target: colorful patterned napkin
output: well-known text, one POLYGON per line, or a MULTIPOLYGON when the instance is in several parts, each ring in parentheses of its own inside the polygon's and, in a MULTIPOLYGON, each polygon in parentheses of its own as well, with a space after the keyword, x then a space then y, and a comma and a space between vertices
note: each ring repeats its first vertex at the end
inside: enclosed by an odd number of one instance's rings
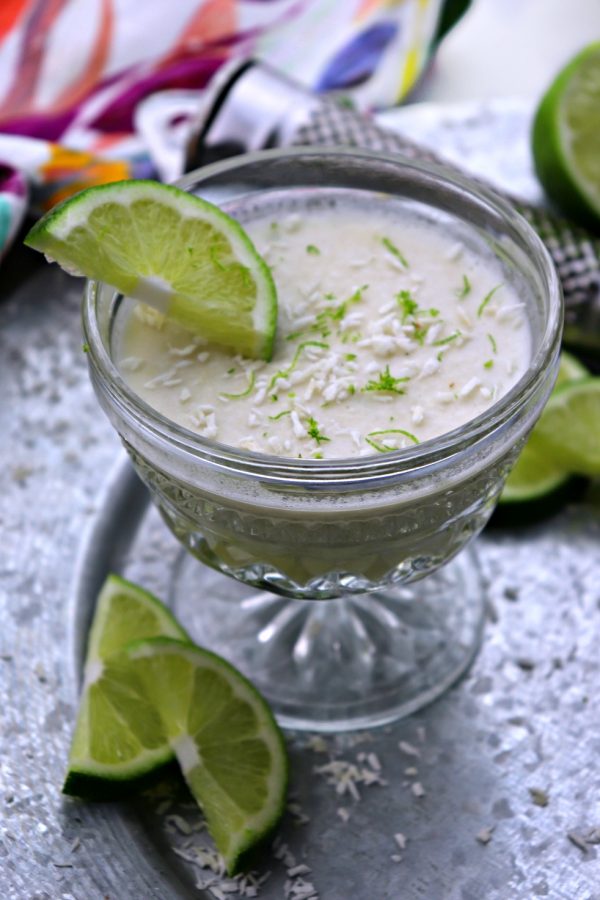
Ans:
POLYGON ((168 4, 159 0, 50 0, 2 0, 0 7, 0 167, 0 253, 9 245, 27 208, 25 182, 31 186, 31 210, 35 215, 86 185, 155 174, 146 148, 135 128, 136 106, 152 93, 170 88, 200 90, 224 62, 249 56, 268 62, 313 91, 350 94, 358 109, 390 106, 400 101, 418 80, 438 40, 465 10, 471 0, 214 0, 181 0, 168 4))
POLYGON ((29 193, 27 180, 20 171, 11 166, 0 163, 0 260, 9 247, 18 230, 26 211, 29 193))

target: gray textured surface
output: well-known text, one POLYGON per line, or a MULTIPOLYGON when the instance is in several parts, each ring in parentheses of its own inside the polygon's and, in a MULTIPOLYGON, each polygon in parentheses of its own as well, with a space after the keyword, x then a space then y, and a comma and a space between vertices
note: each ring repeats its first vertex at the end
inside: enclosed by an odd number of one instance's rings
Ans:
MULTIPOLYGON (((327 762, 329 755, 308 747, 306 736, 290 740, 294 794, 311 821, 298 825, 294 813, 287 816, 281 833, 298 861, 306 860, 321 900, 528 900, 539 897, 579 900, 600 899, 600 860, 595 843, 573 844, 567 833, 588 837, 600 824, 600 721, 598 637, 600 633, 600 505, 597 489, 586 501, 537 527, 514 532, 489 532, 478 542, 493 611, 482 651, 466 680, 428 710, 353 746, 352 738, 326 740, 329 754, 353 762, 359 753, 377 753, 387 785, 360 787, 361 801, 339 795, 314 768, 327 762), (530 789, 546 791, 547 806, 535 804, 530 789), (399 852, 392 835, 404 833, 407 847, 399 852), (485 828, 493 828, 489 844, 476 839, 485 828), (399 741, 409 742, 420 756, 399 749, 399 741), (415 797, 413 783, 420 782, 425 796, 415 797), (346 823, 337 812, 342 806, 350 813, 346 823)), ((172 849, 205 840, 203 832, 182 833, 201 826, 182 796, 167 809, 163 797, 121 805, 95 806, 61 800, 60 789, 76 702, 78 656, 90 607, 73 595, 84 534, 108 512, 100 489, 121 453, 115 436, 98 410, 87 380, 79 328, 79 285, 21 250, 5 265, 0 317, 0 529, 0 897, 12 900, 142 900, 215 896, 194 886, 207 873, 181 859, 172 849)), ((525 149, 527 116, 516 109, 446 112, 413 133, 466 159, 473 147, 473 161, 509 187, 534 195, 525 149)), ((126 515, 136 522, 146 509, 144 496, 125 479, 128 503, 104 534, 93 571, 112 564, 160 588, 164 564, 177 549, 158 521, 146 523, 153 536, 142 551, 129 553, 123 538, 126 515)), ((260 872, 273 871, 258 895, 268 900, 284 897, 285 865, 271 858, 260 872)))

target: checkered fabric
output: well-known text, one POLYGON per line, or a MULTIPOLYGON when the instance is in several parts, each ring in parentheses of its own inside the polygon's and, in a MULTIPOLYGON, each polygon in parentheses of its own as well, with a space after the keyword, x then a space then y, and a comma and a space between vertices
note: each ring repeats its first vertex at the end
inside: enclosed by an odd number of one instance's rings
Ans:
MULTIPOLYGON (((548 211, 525 203, 517 198, 496 191, 513 205, 535 229, 545 244, 554 262, 562 285, 565 298, 565 340, 576 346, 600 352, 600 240, 575 224, 548 211)), ((294 145, 344 145, 391 153, 399 153, 411 159, 431 161, 458 172, 457 169, 432 152, 378 126, 354 111, 331 102, 325 102, 313 111, 308 122, 297 130, 293 140, 294 145)))

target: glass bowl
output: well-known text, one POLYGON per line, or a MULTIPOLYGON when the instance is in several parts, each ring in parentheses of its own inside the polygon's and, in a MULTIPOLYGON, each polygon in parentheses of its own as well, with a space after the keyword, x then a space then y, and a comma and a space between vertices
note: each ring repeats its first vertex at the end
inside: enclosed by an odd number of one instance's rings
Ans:
POLYGON ((562 322, 562 298, 555 271, 542 243, 526 222, 498 197, 439 167, 381 154, 344 149, 300 148, 256 153, 212 165, 185 176, 179 186, 218 204, 244 223, 267 194, 305 201, 307 193, 326 202, 329 192, 359 192, 420 213, 477 252, 493 252, 524 305, 531 333, 532 352, 529 367, 516 385, 485 412, 455 430, 411 448, 378 455, 326 461, 284 458, 235 449, 201 437, 160 415, 131 391, 112 359, 115 335, 129 302, 107 285, 89 281, 85 292, 83 318, 91 378, 98 400, 122 439, 135 468, 170 529, 186 550, 172 574, 170 603, 197 640, 242 669, 270 701, 281 722, 290 727, 333 731, 382 724, 409 713, 438 696, 465 671, 481 643, 484 599, 475 553, 467 551, 454 558, 483 528, 495 506, 506 477, 552 389, 557 371, 562 322))

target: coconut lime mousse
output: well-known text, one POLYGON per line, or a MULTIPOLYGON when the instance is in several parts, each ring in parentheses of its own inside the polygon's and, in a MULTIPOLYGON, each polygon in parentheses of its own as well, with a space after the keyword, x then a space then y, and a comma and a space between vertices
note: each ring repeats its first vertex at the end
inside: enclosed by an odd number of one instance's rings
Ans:
MULTIPOLYGON (((360 151, 308 148, 235 157, 186 176, 178 193, 165 186, 117 187, 79 203, 78 231, 64 214, 37 233, 37 247, 89 274, 82 315, 92 384, 161 517, 189 553, 176 558, 159 550, 155 562, 166 570, 168 600, 190 634, 240 667, 268 699, 285 725, 326 730, 368 727, 413 711, 445 690, 466 669, 480 642, 485 597, 475 553, 459 553, 486 524, 507 475, 547 399, 557 372, 562 304, 555 272, 541 242, 526 223, 498 198, 433 166, 360 151), (111 256, 92 268, 89 257, 97 244, 111 256), (160 287, 159 298, 148 296, 148 286, 160 287)), ((148 512, 138 539, 149 555, 158 547, 150 523, 161 524, 148 512)))
POLYGON ((136 305, 116 333, 115 359, 129 386, 160 414, 204 438, 245 450, 297 459, 330 459, 384 453, 422 443, 457 428, 485 411, 519 380, 531 360, 531 340, 524 304, 493 254, 477 252, 417 214, 388 209, 389 204, 360 204, 356 201, 332 200, 323 208, 295 206, 294 212, 273 210, 244 223, 245 230, 271 269, 278 295, 278 327, 273 357, 269 362, 248 359, 211 344, 143 305, 136 305))

